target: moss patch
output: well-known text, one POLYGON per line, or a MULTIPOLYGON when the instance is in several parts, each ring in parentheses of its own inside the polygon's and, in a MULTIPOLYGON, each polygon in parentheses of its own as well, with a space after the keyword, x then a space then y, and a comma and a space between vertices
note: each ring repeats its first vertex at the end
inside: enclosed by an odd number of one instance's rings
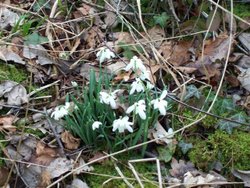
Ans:
POLYGON ((234 14, 235 14, 240 17, 243 18, 250 17, 250 8, 249 4, 246 4, 242 3, 244 4, 238 3, 237 2, 234 6, 234 14))
POLYGON ((221 162, 224 168, 224 172, 229 172, 233 168, 243 170, 250 170, 250 138, 249 133, 244 132, 240 131, 234 131, 231 135, 226 133, 222 131, 216 131, 215 133, 210 135, 207 140, 202 141, 199 139, 195 139, 193 142, 194 148, 190 151, 189 156, 190 160, 198 167, 204 170, 209 170, 209 167, 211 167, 212 163, 217 161, 221 162))
MULTIPOLYGON (((137 163, 133 164, 133 165, 138 173, 139 173, 148 179, 152 181, 154 180, 157 181, 157 172, 155 163, 145 162, 140 162, 142 163, 137 163)), ((102 174, 112 176, 118 176, 119 178, 119 175, 115 169, 114 162, 110 161, 107 161, 102 164, 95 164, 93 165, 94 169, 93 173, 102 174)), ((90 187, 102 187, 103 183, 109 179, 110 179, 110 177, 98 175, 85 174, 83 178, 87 183, 90 187)), ((127 157, 129 156, 125 155, 127 156, 120 156, 118 157, 118 161, 123 163, 124 165, 120 163, 116 164, 120 169, 126 178, 135 178, 132 172, 127 166, 127 157)), ((115 187, 119 188, 123 188, 127 187, 127 186, 122 179, 112 179, 112 180, 103 186, 104 188, 115 187)), ((144 187, 147 188, 154 188, 158 187, 158 186, 151 183, 144 182, 144 187)), ((139 188, 139 184, 136 181, 130 180, 129 181, 134 187, 139 188)), ((139 159, 139 154, 138 157, 139 159)))
POLYGON ((0 62, 0 81, 5 80, 10 80, 14 81, 18 83, 20 83, 25 80, 27 79, 28 75, 24 68, 18 65, 14 65, 5 63, 4 62, 0 62))

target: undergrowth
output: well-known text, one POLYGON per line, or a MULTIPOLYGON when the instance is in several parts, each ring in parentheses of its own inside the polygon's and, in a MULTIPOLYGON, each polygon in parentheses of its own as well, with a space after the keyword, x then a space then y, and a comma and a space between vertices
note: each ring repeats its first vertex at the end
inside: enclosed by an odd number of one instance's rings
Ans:
MULTIPOLYGON (((109 179, 111 178, 107 176, 120 176, 116 170, 115 169, 114 165, 116 164, 122 172, 123 173, 125 177, 135 179, 135 178, 132 172, 129 168, 127 164, 127 161, 131 158, 131 154, 127 154, 125 153, 122 155, 117 156, 118 162, 111 160, 102 162, 102 164, 95 164, 93 165, 94 169, 94 171, 92 171, 98 175, 94 175, 86 173, 83 177, 84 181, 85 179, 87 183, 90 187, 100 187, 103 183, 109 179), (106 176, 102 176, 100 175, 108 175, 106 176)), ((150 181, 154 181, 157 180, 157 174, 156 165, 155 163, 147 162, 141 162, 139 163, 134 163, 133 165, 137 172, 150 181)), ((123 188, 127 187, 127 186, 122 179, 116 179, 114 178, 102 187, 107 188, 111 188, 116 187, 123 188)), ((144 185, 145 188, 154 188, 158 187, 156 183, 145 182, 144 185)), ((140 188, 139 184, 134 181, 129 180, 130 184, 131 182, 135 188, 140 188)), ((134 158, 140 158, 140 156, 138 155, 134 155, 134 158)))
POLYGON ((207 139, 203 140, 200 138, 189 138, 190 142, 192 142, 194 146, 189 153, 189 157, 192 162, 198 167, 202 169, 207 171, 212 169, 214 162, 220 162, 223 166, 222 170, 223 170, 225 174, 229 174, 232 169, 246 170, 250 170, 250 149, 249 145, 250 141, 249 133, 240 131, 234 131, 231 135, 223 131, 217 130, 214 134, 210 134, 207 139))
POLYGON ((6 80, 10 80, 14 81, 18 83, 20 83, 25 80, 27 79, 27 71, 20 67, 21 66, 16 65, 8 64, 4 62, 0 62, 0 81, 6 80))

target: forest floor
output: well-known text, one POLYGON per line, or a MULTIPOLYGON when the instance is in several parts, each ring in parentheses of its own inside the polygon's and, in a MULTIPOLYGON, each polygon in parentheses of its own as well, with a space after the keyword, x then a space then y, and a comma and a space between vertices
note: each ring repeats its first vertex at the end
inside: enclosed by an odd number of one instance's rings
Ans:
POLYGON ((3 0, 0 4, 0 180, 0 187, 34 188, 39 187, 150 187, 250 187, 250 31, 250 3, 246 1, 233 2, 232 0, 217 2, 210 0, 205 1, 139 0, 135 1, 115 0, 106 1, 38 0, 3 0))

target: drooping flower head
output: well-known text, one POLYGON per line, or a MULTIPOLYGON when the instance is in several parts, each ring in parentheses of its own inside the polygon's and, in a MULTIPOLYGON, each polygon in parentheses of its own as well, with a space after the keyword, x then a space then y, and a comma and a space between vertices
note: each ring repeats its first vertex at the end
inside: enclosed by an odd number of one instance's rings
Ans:
POLYGON ((131 94, 129 95, 134 94, 135 91, 139 93, 140 92, 144 92, 145 88, 145 87, 142 81, 138 78, 136 78, 136 79, 133 83, 132 81, 130 93, 128 94, 131 94))
POLYGON ((132 133, 133 132, 133 128, 130 126, 134 124, 131 122, 129 122, 129 117, 127 116, 123 117, 124 118, 120 117, 119 119, 114 120, 113 124, 113 128, 112 131, 115 132, 118 128, 118 132, 121 133, 125 132, 125 130, 127 130, 132 133))
POLYGON ((109 49, 105 47, 102 47, 99 52, 98 51, 96 55, 100 63, 104 63, 103 62, 112 58, 116 57, 114 53, 115 52, 113 52, 109 49))
POLYGON ((167 92, 168 91, 164 90, 159 98, 152 100, 151 103, 153 106, 155 110, 159 110, 159 111, 161 115, 166 115, 166 109, 168 105, 168 103, 165 99, 164 101, 165 96, 166 98, 167 92))
POLYGON ((102 123, 98 121, 95 121, 92 125, 92 129, 94 130, 99 128, 100 125, 102 125, 102 123))
POLYGON ((133 111, 140 116, 141 119, 145 120, 146 118, 146 112, 145 114, 146 108, 145 101, 143 100, 141 100, 137 102, 132 105, 127 109, 126 113, 129 114, 133 111))
POLYGON ((126 66, 125 70, 128 71, 128 70, 132 70, 136 72, 138 71, 136 70, 139 70, 144 73, 145 71, 146 73, 146 68, 143 64, 142 60, 140 59, 136 56, 134 56, 130 61, 130 63, 126 66))
POLYGON ((51 114, 51 117, 55 119, 55 120, 59 120, 60 119, 66 115, 68 115, 70 107, 71 106, 69 102, 66 102, 65 105, 57 106, 51 114))
POLYGON ((100 92, 100 102, 111 106, 112 109, 117 109, 118 107, 115 100, 116 100, 116 93, 120 90, 115 90, 114 92, 110 93, 104 92, 100 92))

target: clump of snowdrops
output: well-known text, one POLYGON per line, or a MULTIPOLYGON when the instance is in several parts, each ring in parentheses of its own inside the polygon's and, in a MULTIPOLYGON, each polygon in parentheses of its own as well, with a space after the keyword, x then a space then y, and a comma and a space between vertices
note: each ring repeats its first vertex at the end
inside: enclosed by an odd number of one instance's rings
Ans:
MULTIPOLYGON (((93 71, 91 70, 89 86, 83 89, 82 96, 80 99, 72 96, 70 98, 73 102, 75 106, 73 110, 69 102, 66 102, 64 106, 56 107, 54 111, 51 115, 54 119, 58 120, 62 118, 66 121, 65 124, 66 129, 70 130, 75 135, 81 138, 84 144, 95 147, 97 149, 107 149, 112 152, 123 148, 132 146, 141 142, 147 141, 148 135, 148 130, 154 126, 160 116, 165 116, 168 108, 168 103, 165 99, 167 94, 167 90, 158 93, 149 80, 149 73, 142 61, 136 56, 134 56, 127 65, 123 71, 133 71, 136 77, 132 84, 120 83, 116 88, 111 86, 111 78, 104 72, 100 71, 98 79, 93 71)), ((107 48, 103 48, 97 53, 97 57, 100 63, 115 57, 115 54, 107 48)), ((77 83, 72 82, 73 87, 78 88, 77 83)))

